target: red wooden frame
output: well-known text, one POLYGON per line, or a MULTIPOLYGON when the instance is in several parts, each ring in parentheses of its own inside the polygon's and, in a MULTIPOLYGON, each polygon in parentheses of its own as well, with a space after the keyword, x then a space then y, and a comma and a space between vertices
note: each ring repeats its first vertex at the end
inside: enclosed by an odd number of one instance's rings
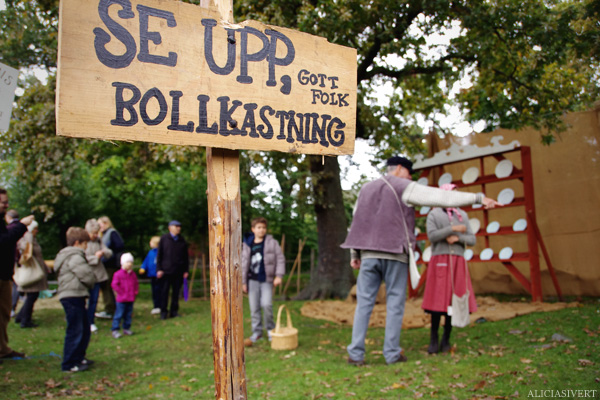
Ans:
MULTIPOLYGON (((484 194, 486 184, 518 179, 523 183, 524 197, 515 199, 503 208, 514 207, 524 207, 527 221, 527 228, 522 232, 514 232, 512 227, 502 227, 495 233, 488 233, 484 230, 477 233, 476 236, 483 236, 487 247, 489 247, 489 237, 497 235, 526 234, 528 243, 528 251, 524 253, 514 253, 510 260, 500 260, 497 255, 488 260, 482 260, 476 255, 468 262, 501 262, 513 276, 531 295, 533 301, 543 301, 539 260, 538 244, 541 249, 559 299, 563 300, 561 290, 553 266, 551 262, 536 221, 531 154, 530 146, 522 146, 512 150, 481 156, 477 156, 421 169, 414 168, 422 171, 420 177, 428 177, 433 168, 442 168, 446 165, 460 163, 468 160, 479 159, 479 167, 482 175, 473 183, 465 184, 460 180, 452 181, 457 187, 480 186, 484 194), (521 160, 521 169, 513 168, 512 174, 505 178, 497 178, 494 173, 486 176, 484 166, 484 157, 495 157, 499 161, 505 159, 504 155, 513 152, 519 152, 521 160), (530 266, 528 278, 511 263, 515 261, 528 261, 530 266)), ((426 265, 416 290, 409 285, 409 297, 416 297, 424 286, 427 274, 427 263, 419 259, 420 263, 426 265)), ((488 210, 480 208, 476 210, 483 211, 483 228, 489 224, 488 210)), ((427 233, 422 233, 417 236, 417 240, 427 240, 427 233)), ((474 210, 471 206, 462 209, 467 212, 474 210)))

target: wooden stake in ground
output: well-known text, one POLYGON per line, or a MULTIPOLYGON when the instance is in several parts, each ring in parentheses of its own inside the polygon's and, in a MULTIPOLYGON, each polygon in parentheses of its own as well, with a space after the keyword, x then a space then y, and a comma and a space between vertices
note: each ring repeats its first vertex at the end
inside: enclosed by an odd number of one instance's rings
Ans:
POLYGON ((195 278, 196 271, 198 263, 198 258, 196 255, 192 271, 192 274, 189 286, 189 297, 192 298, 193 296, 193 286, 195 278))
POLYGON ((235 400, 246 399, 246 384, 244 358, 243 307, 241 265, 241 211, 239 177, 239 151, 208 148, 207 153, 208 203, 209 212, 210 282, 214 362, 216 399, 235 400))

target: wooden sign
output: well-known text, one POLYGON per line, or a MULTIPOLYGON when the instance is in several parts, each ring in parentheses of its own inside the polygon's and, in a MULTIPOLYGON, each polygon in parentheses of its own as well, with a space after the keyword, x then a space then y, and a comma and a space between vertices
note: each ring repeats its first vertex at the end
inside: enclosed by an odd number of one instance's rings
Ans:
POLYGON ((4 132, 8 131, 12 112, 13 102, 19 74, 19 71, 0 62, 0 131, 4 132))
POLYGON ((59 52, 57 95, 57 133, 65 136, 215 147, 231 149, 269 150, 325 155, 353 154, 356 122, 356 50, 329 43, 322 38, 284 28, 265 25, 255 21, 232 24, 222 19, 218 10, 170 0, 62 0, 60 7, 59 52))

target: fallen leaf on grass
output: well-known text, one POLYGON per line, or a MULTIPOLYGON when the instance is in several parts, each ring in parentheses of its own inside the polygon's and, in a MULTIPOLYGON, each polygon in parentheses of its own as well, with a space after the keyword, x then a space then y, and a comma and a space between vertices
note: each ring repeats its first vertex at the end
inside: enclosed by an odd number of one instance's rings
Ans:
POLYGON ((324 341, 320 341, 319 344, 326 345, 331 343, 331 340, 322 340, 324 341))
POLYGON ((407 388, 407 385, 404 383, 393 383, 391 386, 392 389, 403 389, 407 388))
POLYGON ((186 385, 180 385, 181 389, 185 391, 190 391, 191 389, 191 387, 186 385))
POLYGON ((352 392, 346 392, 346 396, 356 396, 356 393, 352 392))
POLYGON ((519 360, 523 363, 528 364, 532 363, 532 360, 530 359, 522 358, 519 360))
POLYGON ((579 359, 578 361, 579 365, 584 366, 589 366, 594 365, 594 362, 591 361, 586 359, 579 359))
POLYGON ((586 334, 591 337, 593 337, 597 336, 596 332, 592 331, 588 328, 587 327, 583 329, 586 334))
POLYGON ((45 382, 45 384, 46 388, 51 389, 57 388, 58 387, 62 385, 62 383, 54 381, 54 379, 49 379, 49 380, 45 382))
POLYGON ((475 385, 473 390, 479 390, 486 386, 486 381, 483 380, 479 382, 475 385))
POLYGON ((168 381, 171 379, 167 376, 162 376, 158 379, 161 381, 168 381))

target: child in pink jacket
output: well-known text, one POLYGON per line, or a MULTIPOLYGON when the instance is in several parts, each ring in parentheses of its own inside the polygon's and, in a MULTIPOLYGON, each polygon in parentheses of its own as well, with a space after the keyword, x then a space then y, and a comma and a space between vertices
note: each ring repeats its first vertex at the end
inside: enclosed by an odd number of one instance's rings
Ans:
POLYGON ((133 265, 134 259, 131 253, 126 253, 121 256, 121 269, 114 274, 111 286, 115 293, 117 303, 112 325, 112 336, 116 339, 121 338, 120 328, 121 318, 123 321, 123 334, 128 335, 134 334, 130 329, 133 309, 133 304, 139 291, 139 286, 136 274, 133 271, 133 265))

